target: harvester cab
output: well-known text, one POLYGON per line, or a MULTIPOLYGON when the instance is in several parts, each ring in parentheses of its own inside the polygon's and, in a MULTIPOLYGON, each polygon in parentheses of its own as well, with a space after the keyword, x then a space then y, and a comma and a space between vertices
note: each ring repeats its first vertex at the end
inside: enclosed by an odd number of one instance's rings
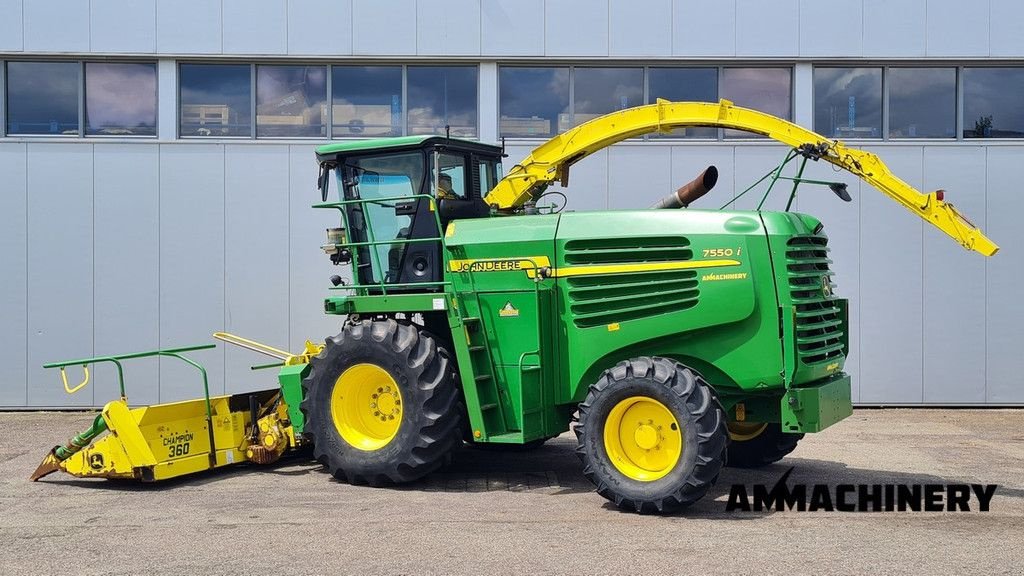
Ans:
MULTIPOLYGON (((82 476, 122 475, 150 481, 166 477, 146 470, 189 472, 239 461, 270 461, 287 448, 311 444, 314 457, 339 479, 373 485, 414 481, 435 470, 463 443, 534 447, 573 428, 585 476, 615 505, 640 512, 671 512, 703 498, 725 465, 755 467, 775 462, 794 450, 804 433, 819 432, 851 414, 850 377, 843 370, 849 347, 848 303, 836 293, 824 223, 812 216, 788 211, 800 184, 823 185, 845 201, 850 197, 843 182, 803 179, 806 162, 826 162, 866 182, 968 249, 990 257, 999 248, 947 201, 943 190, 923 194, 893 175, 879 158, 770 115, 729 103, 659 102, 593 119, 545 142, 501 176, 502 148, 463 140, 426 136, 332 143, 318 148, 320 207, 339 214, 321 249, 352 278, 346 285, 337 274, 323 310, 343 318, 340 333, 296 356, 235 337, 226 340, 277 358, 280 390, 132 410, 111 402, 92 428, 50 453, 40 471, 64 470, 82 476), (574 212, 543 205, 553 183, 567 184, 573 163, 626 138, 691 126, 745 130, 779 141, 790 148, 780 164, 743 193, 767 185, 756 210, 691 208, 717 181, 713 166, 649 210, 574 212), (173 447, 185 429, 200 450, 187 464, 173 447), (785 211, 761 209, 774 186, 790 191, 785 211), (164 447, 173 446, 156 462, 133 446, 164 447), (129 431, 96 439, 104 428, 129 431), (796 176, 783 175, 789 163, 797 164, 796 176)), ((83 359, 62 365, 83 365, 104 359, 83 359)))
POLYGON ((336 264, 352 262, 355 279, 361 285, 384 284, 394 291, 440 291, 444 275, 439 232, 451 220, 484 217, 490 212, 482 197, 500 180, 502 150, 498 147, 465 140, 431 136, 416 136, 327 145, 316 150, 322 173, 318 180, 323 202, 328 198, 332 173, 336 176, 340 207, 344 212, 348 227, 328 229, 328 244, 325 249, 336 264), (348 244, 343 248, 336 248, 335 244, 348 244), (347 237, 350 242, 337 242, 347 237))

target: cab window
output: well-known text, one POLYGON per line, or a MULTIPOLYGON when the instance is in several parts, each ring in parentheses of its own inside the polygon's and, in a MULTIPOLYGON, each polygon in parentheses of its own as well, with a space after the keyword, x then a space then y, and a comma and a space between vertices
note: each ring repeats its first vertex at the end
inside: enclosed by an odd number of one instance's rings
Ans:
POLYGON ((437 179, 433 187, 436 198, 448 198, 467 199, 468 180, 466 176, 466 164, 464 156, 444 153, 437 153, 437 179))

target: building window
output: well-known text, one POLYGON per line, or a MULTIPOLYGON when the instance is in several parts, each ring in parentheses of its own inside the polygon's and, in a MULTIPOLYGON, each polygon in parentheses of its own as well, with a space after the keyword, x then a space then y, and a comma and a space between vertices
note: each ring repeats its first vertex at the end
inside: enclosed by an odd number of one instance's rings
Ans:
POLYGON ((333 66, 332 71, 332 136, 337 137, 380 137, 399 136, 403 134, 402 105, 402 88, 403 82, 401 66, 333 66))
POLYGON ((816 67, 813 71, 814 105, 814 130, 828 137, 843 138, 880 138, 882 134, 882 68, 824 67, 816 67))
MULTIPOLYGON (((663 68, 659 67, 648 69, 648 103, 655 103, 659 98, 671 101, 714 102, 718 101, 718 68, 663 68)), ((674 129, 670 134, 653 133, 649 136, 655 138, 664 136, 715 139, 718 133, 717 128, 699 127, 674 129)))
POLYGON ((566 67, 500 67, 499 72, 499 135, 503 137, 538 137, 547 138, 557 134, 558 120, 562 115, 569 116, 569 81, 570 69, 566 67))
POLYGON ((972 67, 963 69, 962 81, 963 85, 963 138, 1024 138, 1024 107, 1021 103, 1021 95, 1024 91, 1024 68, 1010 68, 972 67))
POLYGON ((478 112, 477 92, 478 80, 478 68, 474 66, 410 66, 407 70, 408 134, 445 134, 448 130, 451 136, 473 138, 477 136, 478 112))
POLYGON ((81 64, 76 62, 8 62, 6 68, 6 126, 8 135, 80 135, 79 103, 81 64))
POLYGON ((895 68, 889 68, 887 78, 889 97, 889 122, 888 137, 893 138, 954 138, 956 134, 956 70, 952 68, 895 68))
POLYGON ((252 82, 250 65, 197 64, 181 64, 179 69, 180 109, 180 135, 185 136, 209 136, 213 137, 252 136, 252 82))
POLYGON ((612 112, 641 105, 643 101, 643 92, 644 72, 642 68, 577 67, 574 71, 573 90, 573 112, 571 120, 566 113, 559 116, 559 132, 612 112))
POLYGON ((136 135, 155 136, 157 117, 157 71, 155 63, 122 63, 88 62, 85 66, 85 130, 87 135, 131 136, 136 135))
MULTIPOLYGON (((721 97, 730 101, 739 106, 764 112, 788 120, 792 119, 792 74, 790 68, 723 68, 720 85, 721 97)), ((727 129, 723 131, 726 138, 753 138, 761 136, 744 131, 727 129)))
POLYGON ((326 137, 327 109, 327 70, 325 66, 267 66, 261 65, 257 67, 256 98, 256 129, 258 137, 326 137))

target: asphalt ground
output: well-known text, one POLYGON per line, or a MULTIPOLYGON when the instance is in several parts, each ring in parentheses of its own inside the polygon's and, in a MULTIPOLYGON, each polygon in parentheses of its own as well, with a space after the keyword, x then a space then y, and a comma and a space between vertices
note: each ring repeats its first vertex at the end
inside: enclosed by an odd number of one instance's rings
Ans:
POLYGON ((305 456, 289 458, 269 467, 245 465, 158 485, 78 479, 56 473, 35 484, 26 480, 49 448, 85 428, 94 416, 83 413, 0 413, 0 570, 2 574, 292 575, 329 574, 1024 574, 1024 410, 888 410, 858 410, 851 418, 819 434, 808 435, 789 458, 759 471, 725 469, 710 496, 680 515, 660 517, 619 512, 596 493, 581 473, 570 433, 530 453, 512 453, 463 448, 451 466, 415 485, 396 488, 355 487, 334 480, 305 456), (792 466, 787 484, 999 484, 989 512, 725 512, 731 484, 773 484, 792 466))

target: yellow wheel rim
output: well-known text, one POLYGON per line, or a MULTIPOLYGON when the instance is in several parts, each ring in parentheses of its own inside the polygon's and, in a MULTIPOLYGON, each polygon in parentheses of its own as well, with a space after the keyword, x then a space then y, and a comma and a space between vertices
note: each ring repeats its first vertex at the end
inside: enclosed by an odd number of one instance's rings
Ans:
POLYGON ((654 481, 667 475, 679 462, 683 448, 683 432, 672 412, 662 403, 650 397, 636 396, 621 400, 609 413, 604 425, 604 445, 610 460, 616 469, 629 478, 640 481, 654 481))
POLYGON ((382 448, 392 441, 400 428, 403 413, 402 396, 396 381, 387 371, 374 364, 362 363, 349 367, 336 380, 331 397, 331 415, 337 431, 346 442, 355 448, 366 451, 374 451, 382 448))
POLYGON ((727 422, 727 428, 730 439, 737 442, 747 441, 757 437, 767 428, 768 423, 744 422, 727 422))

